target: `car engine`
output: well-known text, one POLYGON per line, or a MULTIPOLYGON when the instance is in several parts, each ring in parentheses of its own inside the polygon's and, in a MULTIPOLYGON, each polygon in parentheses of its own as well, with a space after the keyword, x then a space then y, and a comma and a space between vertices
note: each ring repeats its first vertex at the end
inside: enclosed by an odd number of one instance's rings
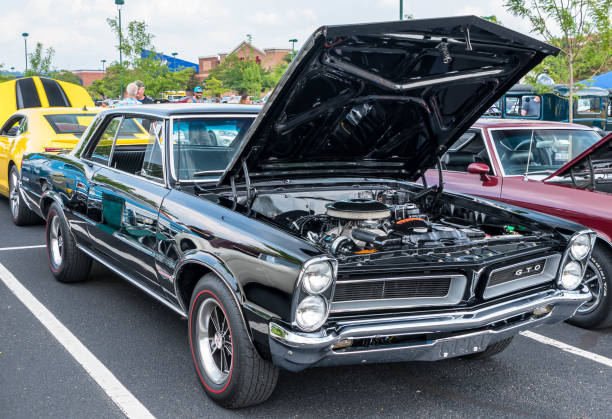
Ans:
POLYGON ((275 221, 288 227, 299 235, 337 255, 367 254, 382 251, 403 249, 437 248, 451 246, 469 245, 473 240, 483 239, 488 235, 482 230, 469 226, 464 226, 449 222, 444 218, 434 218, 423 211, 416 203, 406 202, 402 194, 391 190, 369 194, 360 193, 360 197, 340 200, 326 203, 321 212, 310 210, 299 210, 287 211, 275 216, 275 221))

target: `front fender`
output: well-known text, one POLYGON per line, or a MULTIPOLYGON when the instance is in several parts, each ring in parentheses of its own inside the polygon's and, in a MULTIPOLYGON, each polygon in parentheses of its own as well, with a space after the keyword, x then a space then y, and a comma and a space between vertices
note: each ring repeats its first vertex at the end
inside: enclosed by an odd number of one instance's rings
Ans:
POLYGON ((224 262, 214 255, 202 251, 194 250, 189 252, 184 253, 177 263, 172 280, 174 287, 175 294, 183 310, 188 314, 188 301, 183 301, 180 291, 181 287, 181 273, 186 266, 193 263, 201 265, 217 275, 232 293, 238 306, 242 307, 244 301, 242 292, 238 282, 229 268, 224 262))

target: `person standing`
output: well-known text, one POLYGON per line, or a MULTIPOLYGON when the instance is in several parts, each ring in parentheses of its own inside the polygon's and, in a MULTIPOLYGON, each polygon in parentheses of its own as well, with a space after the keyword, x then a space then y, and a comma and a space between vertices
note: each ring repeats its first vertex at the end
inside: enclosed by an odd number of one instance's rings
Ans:
POLYGON ((527 97, 521 111, 522 116, 533 117, 540 118, 540 106, 541 102, 540 100, 540 96, 534 96, 530 98, 527 97))
POLYGON ((138 91, 136 97, 136 98, 140 103, 145 104, 151 104, 155 103, 155 101, 149 97, 145 95, 146 86, 144 84, 141 80, 137 80, 134 82, 138 87, 138 91))
POLYGON ((138 91, 138 86, 133 82, 127 85, 125 90, 124 99, 120 101, 117 105, 118 106, 140 105, 142 103, 136 99, 138 91))
POLYGON ((198 86, 196 86, 193 90, 193 96, 184 101, 187 103, 204 103, 202 96, 203 90, 202 92, 202 87, 198 86))

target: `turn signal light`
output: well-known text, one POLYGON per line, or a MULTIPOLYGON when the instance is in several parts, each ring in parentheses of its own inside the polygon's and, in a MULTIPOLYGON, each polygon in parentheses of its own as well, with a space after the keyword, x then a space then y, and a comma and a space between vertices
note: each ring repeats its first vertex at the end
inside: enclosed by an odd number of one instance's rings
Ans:
POLYGON ((63 148, 59 148, 45 147, 44 151, 47 152, 60 152, 64 150, 63 148))

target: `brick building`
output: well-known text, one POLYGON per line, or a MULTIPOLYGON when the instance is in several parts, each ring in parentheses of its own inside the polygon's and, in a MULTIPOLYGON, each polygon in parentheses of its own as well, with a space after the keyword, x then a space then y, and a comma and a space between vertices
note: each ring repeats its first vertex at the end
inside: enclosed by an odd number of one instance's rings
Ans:
POLYGON ((207 78, 211 70, 220 64, 228 55, 233 54, 237 55, 240 59, 249 59, 261 63, 264 68, 269 69, 281 63, 285 56, 291 52, 291 49, 269 48, 260 49, 245 41, 243 41, 229 53, 220 53, 210 56, 203 56, 198 58, 199 62, 199 72, 197 75, 198 79, 203 80, 207 78))
POLYGON ((95 80, 99 80, 103 78, 105 74, 105 71, 99 70, 76 70, 71 72, 80 79, 82 86, 86 87, 90 86, 95 80))

